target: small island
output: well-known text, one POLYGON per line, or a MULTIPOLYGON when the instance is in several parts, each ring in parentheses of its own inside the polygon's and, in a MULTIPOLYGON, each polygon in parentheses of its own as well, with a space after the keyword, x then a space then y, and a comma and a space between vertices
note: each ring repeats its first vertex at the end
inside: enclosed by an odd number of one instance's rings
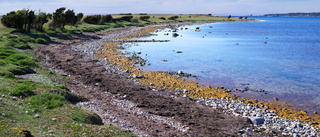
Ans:
POLYGON ((302 13, 298 12, 299 13, 282 13, 270 14, 266 14, 262 16, 271 17, 320 17, 320 12, 303 13, 302 13))

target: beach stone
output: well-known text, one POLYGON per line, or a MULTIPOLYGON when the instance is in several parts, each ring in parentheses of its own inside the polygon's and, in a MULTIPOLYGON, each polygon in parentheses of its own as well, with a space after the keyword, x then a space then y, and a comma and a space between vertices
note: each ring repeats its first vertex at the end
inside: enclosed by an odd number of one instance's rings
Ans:
POLYGON ((12 97, 12 100, 17 100, 17 97, 13 96, 15 97, 12 97))
POLYGON ((251 122, 255 125, 260 125, 264 123, 265 119, 261 117, 251 117, 249 118, 251 122))
POLYGON ((185 98, 189 96, 185 94, 182 96, 185 97, 185 98))
POLYGON ((57 118, 52 118, 52 121, 56 121, 57 118))
POLYGON ((5 95, 0 96, 3 97, 5 97, 5 95))
POLYGON ((183 73, 180 69, 178 72, 179 75, 183 74, 183 73))
POLYGON ((183 93, 187 93, 189 91, 187 89, 183 89, 182 91, 183 93))
POLYGON ((150 86, 154 86, 155 84, 154 83, 150 83, 150 86))
POLYGON ((53 130, 49 130, 48 133, 54 133, 54 131, 53 130))

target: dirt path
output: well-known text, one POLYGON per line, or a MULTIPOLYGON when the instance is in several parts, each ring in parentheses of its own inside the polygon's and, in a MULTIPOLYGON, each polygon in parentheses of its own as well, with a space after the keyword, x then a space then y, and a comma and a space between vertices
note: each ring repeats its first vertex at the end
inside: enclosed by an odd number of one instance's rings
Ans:
MULTIPOLYGON (((89 102, 80 103, 77 105, 91 109, 99 114, 103 119, 105 124, 113 124, 142 136, 150 135, 153 136, 236 136, 238 132, 241 128, 248 127, 250 123, 247 118, 237 117, 227 115, 218 110, 200 105, 193 99, 181 97, 170 91, 159 90, 137 84, 128 80, 124 76, 117 74, 108 72, 99 64, 97 60, 93 60, 86 57, 71 49, 73 44, 77 44, 97 38, 98 34, 90 34, 93 36, 81 36, 74 39, 48 45, 41 48, 40 51, 42 55, 48 63, 48 67, 65 74, 74 79, 67 84, 68 88, 73 91, 84 96, 90 100, 89 102)), ((112 33, 117 33, 128 28, 104 32, 105 35, 112 33)))

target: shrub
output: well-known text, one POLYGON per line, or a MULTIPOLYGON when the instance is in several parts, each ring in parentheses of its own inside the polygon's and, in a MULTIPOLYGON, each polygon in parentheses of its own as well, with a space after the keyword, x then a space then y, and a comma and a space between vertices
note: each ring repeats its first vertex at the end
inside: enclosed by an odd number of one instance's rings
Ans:
POLYGON ((165 17, 159 17, 159 19, 163 20, 167 20, 166 19, 165 17))
POLYGON ((140 18, 138 19, 143 20, 147 20, 151 17, 149 16, 140 16, 140 18))
POLYGON ((179 16, 171 16, 173 17, 169 17, 168 20, 175 20, 179 18, 179 16))
POLYGON ((37 43, 42 44, 48 44, 46 40, 42 38, 38 38, 34 41, 37 43))
POLYGON ((121 21, 126 21, 131 22, 133 17, 134 16, 129 16, 131 15, 127 16, 124 16, 116 20, 121 21))
POLYGON ((101 15, 93 15, 91 16, 87 16, 83 19, 84 21, 85 22, 91 24, 99 24, 103 22, 101 15))
POLYGON ((29 96, 33 94, 33 91, 31 90, 34 90, 33 84, 30 83, 30 82, 27 82, 20 84, 15 88, 8 93, 11 93, 11 95, 16 96, 21 96, 25 97, 29 96))

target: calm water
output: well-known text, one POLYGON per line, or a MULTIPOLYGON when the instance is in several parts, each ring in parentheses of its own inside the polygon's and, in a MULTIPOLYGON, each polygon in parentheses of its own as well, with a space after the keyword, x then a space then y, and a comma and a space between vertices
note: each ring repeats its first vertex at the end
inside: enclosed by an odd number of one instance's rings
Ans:
POLYGON ((127 50, 131 52, 142 52, 141 57, 147 60, 151 65, 143 68, 146 70, 157 71, 176 71, 180 70, 184 72, 196 75, 200 78, 200 82, 214 86, 222 86, 230 88, 245 88, 241 83, 250 84, 245 86, 251 89, 257 90, 262 89, 269 91, 267 95, 255 93, 245 93, 240 96, 266 100, 272 100, 273 97, 277 97, 281 101, 285 101, 298 107, 306 109, 309 111, 320 110, 320 17, 253 17, 261 22, 243 22, 221 23, 199 24, 188 26, 189 30, 179 30, 177 33, 181 36, 172 38, 171 31, 169 36, 164 35, 168 29, 157 32, 158 36, 154 36, 142 39, 171 40, 167 43, 139 43, 138 46, 132 46, 127 50), (196 27, 200 27, 200 32, 195 31, 196 27), (176 51, 183 51, 179 55, 176 51), (162 62, 163 58, 169 62, 162 62))

